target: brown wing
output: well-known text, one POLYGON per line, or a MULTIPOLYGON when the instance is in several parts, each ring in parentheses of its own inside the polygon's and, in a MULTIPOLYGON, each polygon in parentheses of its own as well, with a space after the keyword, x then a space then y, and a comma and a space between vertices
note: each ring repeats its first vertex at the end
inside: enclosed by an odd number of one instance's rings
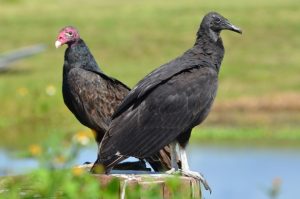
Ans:
POLYGON ((67 77, 65 81, 63 90, 64 98, 66 104, 76 117, 82 124, 104 135, 109 125, 111 117, 117 107, 126 95, 128 94, 129 90, 127 87, 122 84, 109 79, 106 75, 104 79, 100 74, 78 68, 74 68, 69 72, 67 77))

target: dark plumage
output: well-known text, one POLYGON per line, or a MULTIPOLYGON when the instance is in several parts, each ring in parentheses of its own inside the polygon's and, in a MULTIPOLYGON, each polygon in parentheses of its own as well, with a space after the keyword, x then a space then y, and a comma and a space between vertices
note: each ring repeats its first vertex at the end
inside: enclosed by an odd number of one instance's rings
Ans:
POLYGON ((104 74, 99 67, 84 41, 80 37, 78 31, 73 27, 68 26, 61 30, 56 42, 56 46, 58 47, 64 44, 69 45, 65 52, 63 71, 63 85, 62 89, 64 101, 66 105, 69 109, 81 123, 95 131, 97 144, 100 143, 109 125, 111 117, 117 107, 130 90, 128 87, 119 81, 104 74))
MULTIPOLYGON (((102 72, 84 41, 80 37, 78 32, 74 27, 68 26, 60 31, 55 44, 57 48, 64 44, 69 45, 65 52, 63 71, 63 96, 65 104, 69 109, 81 123, 95 131, 96 142, 99 144, 108 128, 111 120, 110 118, 119 104, 129 92, 130 90, 126 85, 115 79, 106 75, 102 72)), ((166 148, 147 160, 155 170, 163 170, 166 168, 170 168, 170 159, 167 146, 166 148)), ((119 169, 124 167, 118 166, 119 169)), ((131 168, 137 168, 135 166, 131 168)))
MULTIPOLYGON (((175 141, 178 142, 183 151, 189 140, 192 128, 201 123, 207 116, 216 95, 218 82, 218 75, 224 53, 224 49, 220 34, 221 30, 226 29, 242 33, 240 30, 228 22, 229 21, 217 13, 211 12, 204 17, 197 34, 195 45, 181 56, 160 67, 149 74, 136 85, 120 105, 114 114, 108 131, 102 141, 98 159, 94 167, 98 164, 102 164, 105 168, 107 173, 116 163, 130 156, 141 158, 149 157, 165 146, 175 141)), ((188 170, 188 165, 184 165, 186 157, 181 157, 183 170, 188 170)))

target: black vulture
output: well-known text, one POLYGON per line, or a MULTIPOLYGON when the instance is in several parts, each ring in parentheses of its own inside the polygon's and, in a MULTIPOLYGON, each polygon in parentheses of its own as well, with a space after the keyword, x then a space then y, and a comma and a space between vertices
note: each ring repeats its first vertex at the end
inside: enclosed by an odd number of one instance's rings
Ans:
POLYGON ((192 129, 203 121, 209 113, 217 92, 218 80, 218 75, 224 54, 224 49, 220 33, 224 29, 241 33, 241 30, 233 25, 221 15, 215 12, 211 12, 204 16, 197 34, 196 42, 193 47, 175 59, 161 66, 149 74, 136 85, 125 98, 113 115, 109 128, 104 137, 100 145, 98 156, 93 168, 95 170, 99 166, 103 166, 108 174, 114 165, 130 156, 141 158, 145 158, 150 156, 167 145, 171 143, 171 155, 173 171, 177 169, 177 165, 175 159, 176 152, 175 147, 178 142, 183 174, 196 177, 202 181, 206 189, 210 189, 204 178, 197 172, 190 171, 186 155, 185 149, 190 137, 192 129))
MULTIPOLYGON (((67 26, 60 31, 55 44, 57 48, 65 44, 69 45, 65 52, 63 71, 63 84, 62 89, 64 102, 69 109, 82 124, 92 129, 95 133, 95 138, 98 145, 101 141, 110 123, 112 115, 119 104, 130 91, 129 87, 117 80, 104 74, 102 70, 99 67, 89 49, 85 43, 80 37, 79 33, 75 27, 67 26)), ((167 146, 158 153, 149 158, 148 160, 152 167, 157 171, 163 170, 172 166, 171 165, 167 146)))

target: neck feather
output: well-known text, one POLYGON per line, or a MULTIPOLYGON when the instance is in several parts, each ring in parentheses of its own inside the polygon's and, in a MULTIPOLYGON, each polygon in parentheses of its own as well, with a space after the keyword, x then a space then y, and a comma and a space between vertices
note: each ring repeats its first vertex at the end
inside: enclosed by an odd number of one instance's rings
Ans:
POLYGON ((224 48, 222 40, 218 33, 215 34, 217 34, 217 38, 216 40, 209 34, 212 34, 208 31, 204 31, 201 27, 197 34, 197 38, 195 43, 194 48, 202 54, 212 62, 217 71, 219 71, 224 54, 224 48))
POLYGON ((92 54, 89 49, 85 43, 82 39, 79 39, 79 40, 71 45, 66 49, 65 56, 65 63, 64 65, 67 70, 77 67, 82 68, 88 70, 96 71, 98 72, 102 72, 98 66, 98 65, 92 54))

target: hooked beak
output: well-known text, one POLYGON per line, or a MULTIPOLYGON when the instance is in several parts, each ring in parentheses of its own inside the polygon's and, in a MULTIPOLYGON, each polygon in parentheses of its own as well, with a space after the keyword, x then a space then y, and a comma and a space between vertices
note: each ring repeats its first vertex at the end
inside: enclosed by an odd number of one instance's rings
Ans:
POLYGON ((55 47, 58 48, 62 45, 62 42, 61 42, 57 40, 55 43, 55 47))
POLYGON ((228 22, 226 24, 226 29, 236 32, 240 34, 242 34, 242 30, 238 27, 237 27, 232 24, 228 22))

